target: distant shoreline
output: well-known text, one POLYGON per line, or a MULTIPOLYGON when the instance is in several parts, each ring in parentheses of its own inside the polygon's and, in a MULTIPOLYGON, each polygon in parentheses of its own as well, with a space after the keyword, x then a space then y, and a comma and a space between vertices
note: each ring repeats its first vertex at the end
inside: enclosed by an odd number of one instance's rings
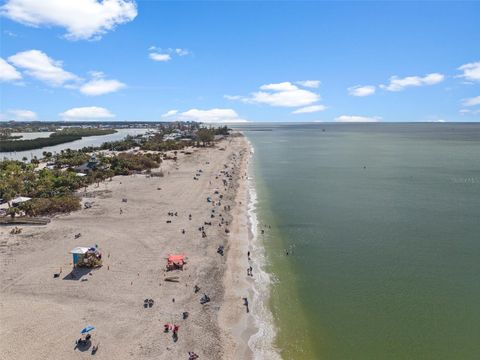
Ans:
POLYGON ((48 137, 40 137, 33 139, 18 140, 16 139, 0 140, 0 154, 21 151, 26 151, 40 149, 46 147, 64 144, 67 143, 82 139, 83 137, 108 135, 116 133, 117 131, 113 129, 79 129, 76 131, 67 131, 64 133, 53 133, 48 137))

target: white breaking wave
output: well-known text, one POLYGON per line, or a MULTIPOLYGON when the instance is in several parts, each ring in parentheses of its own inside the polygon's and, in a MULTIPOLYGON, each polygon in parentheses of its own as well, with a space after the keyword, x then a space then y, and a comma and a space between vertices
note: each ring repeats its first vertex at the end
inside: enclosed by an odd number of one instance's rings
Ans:
MULTIPOLYGON (((265 250, 258 236, 257 204, 258 202, 254 179, 249 165, 248 174, 248 193, 249 197, 248 206, 248 214, 250 230, 250 244, 255 260, 253 265, 254 271, 253 296, 251 304, 252 312, 257 332, 252 335, 248 341, 248 345, 252 351, 256 360, 270 359, 272 360, 281 359, 281 357, 274 347, 273 344, 276 334, 272 313, 268 307, 268 301, 270 293, 271 276, 265 271, 266 263, 265 250)), ((251 143, 247 140, 249 142, 251 153, 250 159, 252 159, 254 149, 251 143)))

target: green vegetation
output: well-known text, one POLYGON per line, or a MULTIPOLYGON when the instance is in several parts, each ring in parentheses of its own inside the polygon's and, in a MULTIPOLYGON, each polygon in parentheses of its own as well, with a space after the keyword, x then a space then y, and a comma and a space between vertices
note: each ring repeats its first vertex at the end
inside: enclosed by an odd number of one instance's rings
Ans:
POLYGON ((137 146, 140 141, 141 137, 139 137, 127 136, 125 139, 117 141, 111 142, 106 142, 101 145, 100 149, 104 150, 119 151, 125 151, 137 146))
POLYGON ((214 129, 215 135, 229 135, 230 129, 225 125, 226 126, 215 128, 214 129))
POLYGON ((30 150, 44 147, 57 145, 81 139, 81 136, 71 135, 63 135, 65 136, 60 136, 44 138, 40 138, 29 140, 12 140, 0 141, 0 152, 9 152, 30 150))
POLYGON ((59 131, 55 132, 51 135, 52 137, 70 135, 74 135, 83 137, 90 136, 98 136, 111 134, 116 132, 117 131, 113 129, 91 128, 66 127, 59 131))
POLYGON ((78 140, 86 136, 94 136, 111 134, 116 131, 112 129, 82 128, 66 128, 62 130, 52 133, 48 138, 40 138, 28 140, 0 140, 0 152, 9 152, 30 150, 44 147, 57 145, 78 140))
POLYGON ((87 162, 90 157, 86 152, 71 150, 72 149, 67 149, 62 151, 59 153, 54 155, 53 157, 51 153, 44 152, 44 157, 48 160, 52 159, 55 166, 60 168, 65 166, 69 166, 69 167, 82 165, 83 163, 87 162))
POLYGON ((202 142, 203 146, 211 145, 214 141, 216 135, 221 135, 225 136, 229 135, 229 133, 230 129, 226 126, 222 126, 224 127, 212 128, 214 127, 208 128, 200 128, 197 133, 197 138, 199 142, 202 142))
POLYGON ((5 140, 13 140, 18 139, 22 137, 21 135, 12 135, 12 130, 7 128, 0 128, 0 141, 5 140))
MULTIPOLYGON (((45 168, 38 171, 35 165, 19 161, 8 160, 0 162, 0 198, 9 201, 19 195, 31 197, 31 201, 23 203, 9 212, 13 215, 20 210, 25 211, 27 215, 34 216, 49 215, 77 210, 80 208, 80 198, 75 195, 75 191, 81 188, 110 178, 115 175, 127 175, 159 167, 162 161, 161 154, 142 154, 123 153, 110 157, 101 157, 100 161, 104 166, 96 170, 89 172, 87 176, 80 177, 71 169, 51 169, 45 168)), ((83 159, 89 160, 88 154, 70 150, 56 156, 55 165, 65 164, 71 161, 76 163, 83 159)))
MULTIPOLYGON (((35 165, 25 163, 18 161, 2 161, 0 164, 0 198, 9 201, 19 195, 33 197, 31 201, 21 204, 17 209, 26 211, 29 214, 42 215, 51 214, 56 212, 71 211, 70 209, 77 209, 80 205, 80 199, 72 195, 77 188, 87 185, 90 180, 86 178, 81 178, 71 171, 66 171, 43 169, 39 171, 35 171, 35 165)), ((11 211, 12 215, 16 212, 11 211)))
POLYGON ((150 170, 159 167, 162 161, 160 154, 142 154, 122 153, 115 156, 106 159, 110 165, 110 169, 114 175, 129 175, 135 172, 140 172, 144 170, 150 170))
POLYGON ((79 198, 75 196, 71 195, 66 195, 64 196, 48 198, 37 198, 23 204, 22 203, 21 209, 25 211, 28 216, 36 216, 53 215, 57 213, 67 213, 73 211, 79 210, 81 208, 79 198))
POLYGON ((143 150, 152 151, 161 151, 180 150, 188 146, 192 146, 193 142, 189 141, 177 140, 169 140, 163 141, 163 134, 156 134, 148 139, 143 143, 142 143, 140 148, 143 150))
MULTIPOLYGON (((215 140, 215 135, 228 135, 230 130, 226 126, 218 128, 200 128, 198 124, 190 124, 178 123, 160 127, 158 133, 148 137, 138 136, 134 137, 129 136, 119 141, 104 143, 100 148, 86 147, 80 150, 65 149, 56 154, 44 151, 43 160, 48 162, 49 166, 40 170, 36 168, 40 161, 35 157, 28 163, 26 158, 22 161, 5 160, 0 162, 0 198, 9 201, 18 196, 27 196, 33 199, 9 209, 8 213, 12 216, 23 210, 29 216, 50 215, 78 210, 80 206, 80 197, 74 195, 76 191, 91 184, 100 182, 117 175, 129 175, 134 173, 145 172, 153 176, 164 176, 162 171, 152 171, 160 166, 163 159, 171 159, 176 160, 177 151, 190 146, 211 145, 215 140), (97 153, 98 167, 89 170, 86 176, 80 176, 75 172, 75 168, 89 161, 91 154, 102 150, 116 151, 112 153, 97 153), (177 140, 164 140, 164 135, 171 134, 175 130, 181 130, 176 132, 183 137, 177 140), (148 153, 136 152, 119 152, 133 149, 137 148, 148 153), (175 156, 167 156, 166 151, 173 151, 175 156)), ((0 141, 0 151, 19 151, 58 144, 79 139, 83 136, 103 135, 112 133, 116 130, 91 128, 66 128, 53 134, 48 138, 40 138, 32 140, 8 141, 0 141)), ((4 129, 0 127, 1 135, 10 136, 10 129, 4 129)))
POLYGON ((214 141, 215 133, 213 129, 203 128, 202 128, 198 130, 197 135, 199 141, 203 143, 203 147, 204 146, 211 144, 214 141))
POLYGON ((19 139, 23 137, 20 135, 1 135, 0 133, 0 141, 13 140, 19 139))

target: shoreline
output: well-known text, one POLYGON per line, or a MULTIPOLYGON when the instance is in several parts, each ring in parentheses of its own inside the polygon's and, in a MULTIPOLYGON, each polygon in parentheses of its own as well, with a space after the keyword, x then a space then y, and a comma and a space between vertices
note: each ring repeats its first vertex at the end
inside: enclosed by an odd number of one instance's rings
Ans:
POLYGON ((8 226, 0 228, 1 252, 0 282, 2 286, 0 297, 0 348, 5 349, 3 356, 7 359, 74 359, 91 356, 89 351, 83 352, 73 349, 79 330, 89 324, 97 328, 94 338, 100 345, 96 357, 100 359, 158 359, 185 358, 188 351, 195 351, 202 359, 255 358, 248 344, 255 333, 255 323, 251 312, 247 317, 242 298, 247 297, 254 313, 253 281, 246 277, 247 258, 246 250, 251 244, 249 233, 247 167, 250 148, 243 134, 223 141, 215 147, 195 150, 192 155, 181 155, 178 162, 164 162, 161 167, 165 174, 164 178, 153 178, 143 175, 113 177, 112 181, 90 186, 82 201, 94 202, 92 208, 54 217, 49 225, 24 227, 22 234, 10 235, 8 226), (103 267, 85 272, 72 280, 69 276, 72 269, 70 250, 77 246, 89 246, 98 245, 104 256, 103 267), (172 273, 163 271, 166 255, 183 252, 188 258, 185 270, 172 273), (180 327, 178 341, 172 341, 171 334, 163 334, 164 323, 177 323, 180 327), (152 309, 143 308, 143 298, 151 298, 156 301, 152 309), (178 275, 179 284, 164 282, 164 276, 178 275), (204 306, 198 303, 203 293, 208 294, 212 301, 204 306), (207 237, 203 239, 197 228, 205 222, 213 223, 204 227, 207 237), (221 243, 225 246, 226 256, 219 255, 216 251, 221 243), (197 283, 201 289, 197 294, 192 290, 197 283), (166 216, 169 211, 178 212, 178 216, 166 216), (181 317, 186 310, 190 314, 186 320, 181 317), (203 168, 198 180, 191 179, 203 168), (211 196, 214 203, 205 201, 211 196), (61 277, 53 277, 59 270, 61 277))
POLYGON ((272 313, 269 304, 272 280, 272 275, 265 270, 267 263, 267 259, 264 245, 258 233, 259 228, 258 201, 254 172, 252 168, 253 164, 253 158, 255 150, 250 141, 246 139, 250 149, 250 155, 249 160, 252 160, 252 164, 248 165, 248 176, 247 181, 249 202, 248 204, 249 238, 249 247, 256 256, 257 261, 253 263, 253 268, 256 275, 252 281, 253 303, 256 333, 252 334, 248 342, 249 347, 253 351, 255 360, 267 359, 276 360, 281 360, 279 350, 274 347, 276 335, 276 329, 272 313))
POLYGON ((270 292, 271 276, 264 270, 266 265, 265 250, 258 233, 257 197, 253 172, 250 164, 253 159, 254 149, 249 140, 244 136, 247 145, 248 153, 243 160, 241 171, 244 175, 239 179, 240 185, 237 193, 236 202, 240 209, 233 221, 236 225, 230 239, 230 248, 228 252, 227 267, 224 278, 225 296, 225 303, 222 309, 233 306, 244 297, 248 298, 251 311, 249 313, 236 311, 232 313, 231 310, 221 311, 219 318, 221 326, 230 330, 225 338, 225 342, 230 344, 232 359, 282 359, 273 345, 276 334, 272 313, 268 306, 270 292), (245 272, 248 266, 253 267, 253 276, 247 277, 245 272), (251 254, 251 261, 247 255, 248 250, 251 254))

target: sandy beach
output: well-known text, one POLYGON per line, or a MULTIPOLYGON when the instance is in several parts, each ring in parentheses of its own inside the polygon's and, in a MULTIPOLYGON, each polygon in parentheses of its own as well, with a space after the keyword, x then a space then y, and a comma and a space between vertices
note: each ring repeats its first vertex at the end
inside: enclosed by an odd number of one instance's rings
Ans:
POLYGON ((94 202, 91 208, 55 218, 47 226, 24 226, 21 234, 11 236, 9 227, 0 227, 0 359, 84 359, 92 357, 91 349, 75 349, 75 342, 80 336, 80 330, 89 324, 95 326, 92 345, 98 345, 95 359, 188 359, 188 351, 195 352, 202 359, 248 359, 253 357, 246 342, 255 331, 252 317, 247 313, 242 297, 248 297, 251 280, 247 275, 248 232, 246 171, 249 155, 248 143, 243 136, 234 136, 220 142, 213 148, 195 149, 192 154, 179 154, 177 162, 169 160, 162 164, 163 177, 151 177, 144 175, 118 177, 87 189, 82 201, 94 202), (68 252, 76 246, 96 246, 102 251, 103 265, 100 269, 83 271, 72 276, 72 255, 68 252), (188 259, 184 270, 165 272, 166 259, 169 254, 184 254, 188 259), (171 333, 163 332, 166 322, 179 325, 178 340, 174 341, 171 333), (165 282, 165 276, 178 276, 178 282, 165 282), (212 300, 204 305, 199 303, 204 293, 212 300), (144 299, 154 299, 154 306, 145 308, 144 299), (224 257, 217 253, 219 245, 226 247, 224 257), (202 225, 207 236, 202 238, 202 225), (195 284, 201 289, 195 293, 195 284), (181 315, 188 312, 186 320, 181 315), (59 278, 53 276, 61 271, 59 278))

